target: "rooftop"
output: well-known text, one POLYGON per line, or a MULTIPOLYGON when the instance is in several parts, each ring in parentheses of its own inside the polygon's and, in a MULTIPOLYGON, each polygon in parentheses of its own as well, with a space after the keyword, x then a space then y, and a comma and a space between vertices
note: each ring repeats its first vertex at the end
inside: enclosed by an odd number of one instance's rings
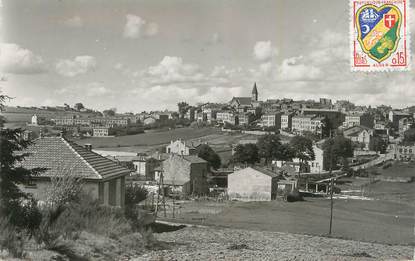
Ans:
POLYGON ((38 168, 45 168, 46 170, 40 174, 40 177, 49 177, 57 175, 64 175, 71 172, 80 177, 90 179, 103 179, 130 174, 130 170, 129 170, 102 156, 62 137, 44 137, 34 140, 33 143, 23 152, 28 152, 30 155, 25 158, 21 163, 22 166, 29 169, 38 168))

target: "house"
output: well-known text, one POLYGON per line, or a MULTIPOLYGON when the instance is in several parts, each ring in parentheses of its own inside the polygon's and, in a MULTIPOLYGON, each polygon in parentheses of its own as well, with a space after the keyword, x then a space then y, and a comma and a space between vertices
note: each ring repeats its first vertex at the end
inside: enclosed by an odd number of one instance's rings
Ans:
POLYGON ((207 172, 208 174, 208 162, 194 155, 188 155, 184 156, 175 154, 170 154, 169 158, 162 162, 163 169, 163 184, 169 186, 173 191, 177 191, 187 195, 192 194, 202 195, 207 193, 208 191, 207 172))
POLYGON ((238 119, 238 125, 249 125, 250 123, 249 119, 250 119, 249 115, 251 114, 249 113, 242 112, 237 115, 238 119))
POLYGON ((233 112, 229 111, 219 111, 218 113, 217 111, 216 117, 217 121, 221 123, 229 123, 233 125, 237 125, 238 123, 238 117, 233 112))
POLYGON ((341 112, 337 110, 327 109, 322 109, 304 108, 306 109, 302 109, 302 114, 305 115, 314 115, 322 118, 326 118, 330 121, 333 126, 333 128, 337 128, 342 125, 345 120, 345 115, 341 112))
POLYGON ((350 113, 346 114, 345 119, 345 121, 343 123, 343 127, 347 128, 355 126, 365 126, 371 128, 375 127, 374 126, 374 118, 371 114, 367 113, 363 113, 355 112, 354 113, 350 113))
POLYGON ((171 141, 171 143, 167 146, 166 147, 166 153, 169 153, 181 155, 193 155, 197 154, 197 150, 196 149, 192 144, 186 143, 187 142, 180 139, 179 139, 175 141, 171 141))
POLYGON ((369 150, 369 145, 370 141, 373 136, 373 129, 363 126, 355 126, 344 130, 343 135, 344 137, 349 139, 353 142, 359 143, 364 145, 363 149, 365 150, 369 150))
POLYGON ((92 151, 90 145, 81 146, 62 137, 43 137, 33 141, 26 151, 29 155, 20 163, 22 167, 29 169, 38 168, 45 168, 45 171, 31 178, 30 182, 22 187, 23 191, 30 193, 39 200, 45 201, 47 196, 46 192, 50 184, 51 177, 57 177, 65 175, 73 175, 83 180, 82 187, 84 191, 104 205, 123 207, 125 200, 125 177, 130 174, 129 170, 106 158, 92 151))
POLYGON ((146 125, 150 125, 156 123, 156 118, 152 116, 149 116, 143 119, 143 124, 146 125))
POLYGON ((190 107, 184 116, 184 118, 190 120, 191 122, 195 121, 196 112, 196 108, 194 107, 190 107))
POLYGON ((285 113, 281 115, 281 129, 285 130, 287 129, 291 131, 292 127, 292 121, 293 113, 285 113))
POLYGON ((234 199, 248 201, 269 201, 276 198, 278 185, 278 178, 279 174, 271 171, 256 167, 249 167, 242 169, 238 170, 228 175, 228 193, 229 199, 234 199))
POLYGON ((280 129, 281 127, 281 113, 268 113, 270 114, 265 114, 261 116, 261 121, 260 125, 263 127, 275 127, 276 129, 280 129))
POLYGON ((404 134, 404 132, 411 128, 411 127, 414 123, 413 118, 407 117, 399 119, 398 124, 398 132, 402 137, 404 134))
POLYGON ((415 145, 411 144, 413 145, 398 145, 394 146, 394 150, 393 151, 394 155, 394 159, 401 160, 415 160, 415 145))
POLYGON ((95 127, 97 128, 93 128, 93 136, 96 137, 108 137, 109 133, 109 128, 103 127, 95 127))
POLYGON ((33 131, 28 130, 24 130, 21 135, 21 138, 25 141, 30 141, 34 139, 36 135, 35 134, 33 131))
MULTIPOLYGON (((324 153, 323 149, 321 149, 321 144, 314 144, 313 146, 314 156, 315 154, 315 159, 311 161, 307 161, 307 165, 305 166, 305 170, 303 170, 303 172, 312 173, 319 173, 324 171, 323 165, 324 166, 323 160, 324 161, 323 153, 324 153)), ((282 168, 286 167, 291 169, 294 170, 294 173, 298 173, 298 172, 300 168, 300 161, 297 157, 291 160, 293 161, 287 161, 275 160, 271 162, 278 168, 282 168)))
POLYGON ((324 119, 320 117, 315 115, 297 115, 293 117, 292 118, 292 131, 295 132, 302 133, 306 131, 319 134, 322 130, 323 120, 324 119))
POLYGON ((324 159, 323 154, 324 152, 322 148, 321 149, 319 144, 315 145, 313 145, 313 149, 315 157, 316 158, 312 161, 309 161, 308 163, 310 171, 310 173, 319 173, 323 171, 324 171, 324 162, 323 164, 324 159))
POLYGON ((123 166, 132 170, 130 176, 134 178, 143 178, 146 180, 154 180, 154 172, 156 167, 160 165, 160 160, 150 157, 143 153, 130 153, 133 155, 117 155, 107 156, 107 158, 120 163, 123 166))
POLYGON ((391 110, 388 115, 388 118, 392 125, 392 128, 395 130, 399 130, 399 121, 403 118, 407 118, 411 119, 413 118, 413 114, 407 113, 400 111, 395 110, 391 110))

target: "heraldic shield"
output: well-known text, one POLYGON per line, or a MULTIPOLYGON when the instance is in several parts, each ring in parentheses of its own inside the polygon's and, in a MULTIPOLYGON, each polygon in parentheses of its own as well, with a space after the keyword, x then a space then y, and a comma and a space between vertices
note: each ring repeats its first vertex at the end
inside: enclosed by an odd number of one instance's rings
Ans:
POLYGON ((400 10, 396 6, 388 4, 379 7, 369 4, 360 7, 356 14, 356 24, 358 32, 358 40, 364 52, 371 58, 378 62, 381 62, 387 59, 397 48, 399 39, 402 17, 400 10))

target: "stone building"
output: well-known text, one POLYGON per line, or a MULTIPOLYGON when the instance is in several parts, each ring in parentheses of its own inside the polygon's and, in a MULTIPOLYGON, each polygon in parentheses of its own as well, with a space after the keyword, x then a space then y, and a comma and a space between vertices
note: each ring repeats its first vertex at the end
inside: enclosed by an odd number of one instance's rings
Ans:
POLYGON ((193 155, 184 156, 175 154, 170 154, 169 158, 162 162, 163 178, 163 184, 169 186, 173 191, 177 191, 188 195, 193 194, 202 195, 208 193, 208 185, 207 181, 208 165, 207 161, 193 155))
POLYGON ((267 170, 255 167, 249 167, 236 171, 228 175, 228 195, 230 199, 233 199, 247 201, 268 201, 276 198, 278 186, 278 174, 274 172, 267 170))

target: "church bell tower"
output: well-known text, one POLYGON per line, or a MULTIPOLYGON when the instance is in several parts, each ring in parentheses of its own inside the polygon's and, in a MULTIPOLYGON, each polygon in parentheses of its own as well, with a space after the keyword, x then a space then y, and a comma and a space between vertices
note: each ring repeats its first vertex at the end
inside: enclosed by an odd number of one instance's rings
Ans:
POLYGON ((255 82, 253 87, 252 92, 251 100, 254 101, 258 101, 258 92, 256 84, 256 82, 255 82))

